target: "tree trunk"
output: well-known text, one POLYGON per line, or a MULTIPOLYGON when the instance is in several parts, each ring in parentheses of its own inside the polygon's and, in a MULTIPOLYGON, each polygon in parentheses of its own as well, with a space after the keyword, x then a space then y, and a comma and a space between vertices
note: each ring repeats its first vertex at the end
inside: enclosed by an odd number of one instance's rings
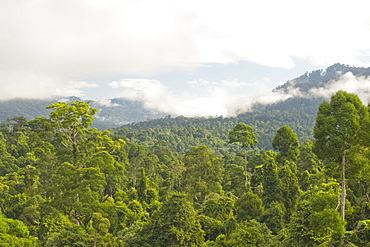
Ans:
MULTIPOLYGON (((346 187, 345 170, 345 166, 346 162, 345 155, 345 151, 343 151, 341 166, 342 173, 341 180, 342 191, 341 202, 341 216, 343 221, 345 221, 345 209, 346 191, 346 187)), ((340 247, 344 245, 344 240, 345 236, 342 236, 341 239, 340 243, 340 247)))
POLYGON ((94 245, 92 246, 96 247, 97 245, 97 233, 95 228, 94 231, 94 245))
POLYGON ((342 160, 341 168, 342 170, 341 182, 342 188, 341 206, 341 214, 342 220, 345 220, 345 209, 346 191, 346 186, 345 169, 345 161, 346 163, 345 157, 345 153, 343 153, 342 160))
POLYGON ((245 164, 244 169, 245 167, 245 185, 247 188, 248 184, 248 176, 247 165, 247 161, 246 157, 247 155, 247 151, 245 148, 244 152, 244 156, 245 164))

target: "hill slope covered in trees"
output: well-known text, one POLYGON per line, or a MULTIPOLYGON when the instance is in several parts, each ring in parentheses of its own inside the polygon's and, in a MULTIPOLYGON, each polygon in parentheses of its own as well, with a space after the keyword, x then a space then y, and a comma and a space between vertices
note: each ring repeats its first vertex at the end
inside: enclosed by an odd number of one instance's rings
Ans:
MULTIPOLYGON (((117 98, 103 102, 91 102, 91 106, 100 110, 99 111, 94 120, 94 126, 100 129, 104 129, 118 126, 134 122, 144 121, 150 119, 164 117, 168 114, 145 109, 140 102, 131 101, 123 99, 117 98)), ((47 117, 51 110, 44 109, 49 105, 55 102, 61 101, 66 102, 70 102, 74 100, 83 100, 76 97, 61 98, 56 98, 48 100, 24 99, 17 99, 4 101, 0 101, 0 123, 7 121, 8 118, 12 118, 22 116, 28 119, 32 119, 40 116, 47 117)))
MULTIPOLYGON (((313 130, 315 139, 300 144, 296 133, 287 125, 277 128, 271 144, 278 152, 262 150, 253 145, 259 140, 252 127, 240 122, 224 134, 230 146, 234 146, 235 152, 218 151, 217 143, 224 138, 202 128, 193 128, 192 136, 185 132, 177 137, 191 140, 196 135, 206 135, 206 139, 214 140, 212 150, 204 145, 189 147, 182 153, 176 152, 169 142, 158 140, 152 145, 132 142, 120 133, 96 130, 90 126, 98 110, 81 101, 51 103, 49 117, 38 117, 29 121, 24 118, 15 118, 0 126, 0 241, 6 246, 107 246, 122 247, 200 246, 205 247, 236 246, 366 246, 369 242, 370 199, 370 145, 369 141, 370 125, 369 108, 361 103, 356 95, 338 91, 329 102, 321 102, 313 130)), ((215 121, 220 125, 229 119, 206 119, 210 125, 215 121)), ((188 119, 175 118, 179 125, 187 126, 188 119)), ((148 132, 154 143, 157 130, 153 128, 148 132)), ((193 119, 200 122, 205 119, 193 119)))
MULTIPOLYGON (((314 116, 317 110, 318 104, 324 99, 328 100, 330 95, 341 89, 340 87, 330 93, 327 89, 341 78, 348 73, 358 78, 367 78, 370 74, 370 69, 354 67, 339 64, 335 64, 324 70, 319 70, 308 72, 297 78, 288 81, 274 90, 275 95, 279 94, 282 99, 286 99, 270 105, 261 104, 257 104, 247 113, 242 113, 237 117, 244 121, 251 116, 264 115, 268 116, 269 120, 275 121, 270 116, 276 114, 278 119, 282 119, 286 118, 286 111, 291 111, 290 115, 298 116, 297 122, 306 115, 314 116), (322 89, 326 89, 326 93, 319 92, 322 89), (286 100, 287 96, 290 99, 286 100), (284 116, 280 117, 279 114, 284 116)), ((167 113, 145 109, 142 103, 119 98, 109 100, 92 102, 91 106, 100 110, 94 120, 94 126, 100 129, 111 128, 153 119, 164 118, 170 114, 167 113)), ((66 99, 34 100, 20 99, 5 101, 0 101, 0 122, 4 122, 9 118, 23 116, 28 119, 32 119, 39 116, 47 117, 50 111, 44 109, 45 107, 54 102, 62 100, 66 102, 81 99, 74 97, 70 97, 66 99)), ((299 136, 304 139, 311 135, 309 132, 297 129, 299 136)), ((143 124, 131 125, 132 128, 139 129, 143 124)), ((166 126, 161 119, 160 122, 161 127, 168 127, 169 123, 166 126)), ((296 125, 304 126, 306 122, 291 124, 296 125)), ((154 123, 146 126, 159 125, 154 123)), ((288 123, 282 121, 281 125, 288 123)), ((263 148, 269 145, 263 144, 263 148)), ((312 127, 312 122, 308 128, 312 127)), ((194 120, 189 119, 190 122, 194 120)))
POLYGON ((227 142, 227 134, 235 124, 242 122, 253 127, 259 140, 258 147, 261 149, 272 149, 271 144, 276 130, 282 126, 287 125, 291 127, 298 136, 299 140, 302 142, 312 138, 314 122, 319 104, 323 101, 328 101, 334 89, 338 87, 338 83, 345 74, 349 73, 355 77, 366 78, 370 76, 370 68, 360 68, 347 66, 338 64, 329 67, 325 70, 319 70, 308 72, 303 75, 287 82, 273 91, 278 94, 291 95, 288 99, 272 104, 265 105, 261 104, 254 105, 253 110, 249 112, 242 113, 234 117, 227 118, 219 117, 199 118, 169 117, 129 124, 114 129, 115 133, 123 135, 127 137, 132 141, 152 145, 158 140, 164 140, 170 143, 178 152, 183 153, 191 146, 206 145, 216 152, 223 154, 235 151, 227 142))

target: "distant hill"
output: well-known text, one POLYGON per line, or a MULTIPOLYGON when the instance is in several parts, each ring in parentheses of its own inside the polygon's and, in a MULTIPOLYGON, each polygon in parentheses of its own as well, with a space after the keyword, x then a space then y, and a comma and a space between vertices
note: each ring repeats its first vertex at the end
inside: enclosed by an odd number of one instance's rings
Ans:
POLYGON ((271 144, 278 128, 284 125, 290 126, 297 134, 301 142, 312 139, 313 129, 315 123, 318 106, 322 101, 330 99, 320 95, 304 94, 310 92, 314 89, 327 88, 341 78, 342 75, 350 72, 356 77, 360 76, 366 78, 370 77, 370 68, 364 68, 352 67, 340 64, 334 64, 326 69, 307 72, 303 75, 287 82, 273 91, 277 93, 289 93, 292 91, 302 92, 284 101, 268 105, 255 105, 252 111, 240 114, 237 117, 227 118, 218 117, 214 118, 187 118, 183 117, 155 119, 153 120, 129 124, 115 129, 116 133, 120 134, 127 137, 132 141, 152 145, 158 140, 164 140, 170 143, 171 147, 175 147, 178 152, 184 152, 188 150, 190 146, 205 145, 224 154, 238 151, 237 147, 227 143, 228 137, 228 133, 237 123, 242 122, 253 127, 258 140, 259 140, 258 147, 262 149, 272 149, 271 144), (184 143, 189 144, 184 147, 184 143))
MULTIPOLYGON (((99 110, 94 120, 94 126, 100 129, 115 127, 134 122, 137 122, 166 116, 167 114, 145 109, 140 102, 131 101, 117 98, 103 102, 92 102, 91 106, 99 110)), ((51 104, 60 101, 64 101, 83 100, 76 97, 70 97, 66 99, 56 98, 48 100, 24 99, 16 99, 5 101, 0 101, 0 122, 5 122, 9 118, 23 116, 30 120, 40 116, 47 117, 51 111, 44 108, 51 104)))
POLYGON ((347 72, 351 72, 355 76, 360 77, 358 76, 370 77, 370 68, 356 67, 341 64, 337 63, 325 69, 320 70, 316 70, 308 72, 297 78, 288 81, 284 84, 278 87, 273 91, 277 92, 280 91, 287 92, 293 88, 300 89, 301 92, 307 92, 311 89, 315 88, 319 88, 324 86, 331 82, 334 82, 347 72))
POLYGON ((29 120, 33 119, 39 116, 49 116, 49 110, 45 109, 45 107, 57 101, 53 100, 40 100, 16 99, 12 99, 14 100, 0 101, 0 122, 5 122, 9 118, 21 116, 25 117, 29 120))
MULTIPOLYGON (((117 98, 105 101, 96 102, 92 102, 91 105, 99 110, 94 120, 94 126, 100 129, 112 128, 125 129, 125 134, 129 136, 134 140, 140 131, 144 132, 150 129, 161 129, 172 130, 175 128, 186 128, 186 126, 191 126, 195 128, 206 128, 213 129, 215 124, 225 127, 222 131, 228 132, 232 125, 238 122, 244 122, 254 127, 260 139, 260 148, 270 148, 270 142, 277 128, 286 124, 296 131, 302 142, 303 141, 312 137, 312 130, 316 115, 318 105, 328 98, 312 95, 309 97, 303 97, 296 95, 286 100, 274 104, 266 105, 259 104, 254 106, 252 111, 240 114, 236 117, 232 118, 189 118, 181 117, 171 118, 168 113, 154 111, 146 109, 141 102, 133 101, 117 98), (133 131, 139 132, 136 135, 133 131)), ((287 94, 295 90, 302 93, 306 93, 313 89, 317 89, 325 87, 336 82, 343 75, 349 72, 358 77, 361 76, 366 78, 370 76, 370 68, 363 68, 355 67, 339 64, 335 64, 325 69, 306 72, 301 76, 288 81, 282 85, 273 90, 274 93, 287 94)), ((54 102, 62 100, 56 98, 49 100, 36 100, 18 99, 6 101, 0 101, 0 122, 4 122, 9 118, 23 116, 30 120, 40 116, 48 117, 49 111, 44 108, 54 102)), ((71 97, 66 100, 74 100, 79 98, 71 97)), ((199 140, 192 143, 199 144, 199 140)), ((206 140, 204 144, 210 145, 206 140)), ((148 141, 141 137, 142 141, 148 141)), ((140 136, 147 136, 145 133, 140 136)), ((217 135, 222 135, 217 131, 217 135)), ((204 138, 208 137, 207 133, 204 138)))
POLYGON ((221 117, 199 118, 188 118, 181 116, 173 118, 169 117, 129 124, 114 129, 114 133, 128 138, 130 141, 143 144, 150 146, 154 145, 158 140, 163 140, 167 142, 180 153, 184 153, 192 146, 206 145, 212 150, 220 153, 224 155, 231 152, 235 152, 239 149, 237 144, 228 145, 228 132, 238 123, 242 122, 253 127, 258 141, 257 146, 261 149, 272 149, 271 144, 278 128, 284 125, 290 126, 302 142, 312 138, 312 132, 315 121, 318 104, 322 102, 323 98, 317 98, 313 100, 301 98, 293 98, 281 103, 269 106, 259 110, 240 114, 236 117, 226 118, 221 117))
POLYGON ((150 110, 144 108, 141 102, 134 101, 130 101, 125 99, 119 98, 115 98, 111 100, 110 99, 107 105, 105 105, 100 102, 92 102, 91 106, 99 110, 94 120, 94 126, 103 129, 120 126, 126 124, 142 121, 164 117, 169 114, 166 113, 150 110))

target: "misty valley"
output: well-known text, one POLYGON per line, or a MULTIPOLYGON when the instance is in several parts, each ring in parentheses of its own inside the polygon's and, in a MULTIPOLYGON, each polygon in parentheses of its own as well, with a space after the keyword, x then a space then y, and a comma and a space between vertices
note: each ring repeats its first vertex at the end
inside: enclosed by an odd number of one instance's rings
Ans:
POLYGON ((186 117, 146 108, 138 102, 116 99, 106 106, 72 97, 65 101, 49 101, 15 100, 0 103, 0 210, 0 246, 115 246, 119 247, 172 246, 194 246, 217 247, 254 246, 370 246, 370 120, 368 98, 360 89, 370 75, 369 69, 336 64, 325 69, 307 73, 276 88, 272 93, 279 96, 279 100, 272 102, 257 101, 247 109, 242 107, 229 116, 186 117), (347 92, 346 84, 357 85, 355 92, 347 92))

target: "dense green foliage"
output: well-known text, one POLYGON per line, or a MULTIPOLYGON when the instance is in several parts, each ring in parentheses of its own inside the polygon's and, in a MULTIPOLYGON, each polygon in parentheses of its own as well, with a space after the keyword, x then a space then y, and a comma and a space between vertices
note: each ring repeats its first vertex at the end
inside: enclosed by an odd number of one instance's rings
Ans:
POLYGON ((276 106, 263 107, 260 109, 252 112, 240 114, 232 118, 217 117, 203 118, 188 118, 181 116, 173 118, 169 116, 164 118, 146 121, 122 126, 113 130, 113 134, 124 136, 132 142, 138 143, 150 146, 154 145, 158 140, 166 141, 177 153, 184 154, 191 146, 196 146, 205 145, 217 154, 221 155, 230 154, 237 154, 240 150, 240 145, 236 143, 232 145, 229 144, 229 132, 239 123, 243 123, 252 128, 255 136, 258 141, 256 145, 259 149, 272 149, 272 142, 277 130, 282 126, 287 125, 294 131, 300 140, 305 140, 312 139, 312 135, 317 109, 318 101, 322 102, 322 99, 318 100, 292 99, 288 101, 292 106, 286 111, 284 102, 276 106), (310 102, 307 105, 303 102, 310 102))
POLYGON ((59 102, 49 105, 49 117, 39 117, 29 121, 22 117, 14 118, 0 126, 0 246, 207 246, 365 246, 369 244, 370 220, 370 150, 368 122, 368 107, 361 104, 355 95, 338 92, 329 103, 325 102, 320 106, 318 115, 309 121, 315 123, 315 140, 298 139, 297 129, 279 120, 283 115, 276 115, 277 120, 265 122, 261 114, 249 115, 248 121, 241 121, 241 116, 235 119, 213 118, 206 119, 168 118, 136 125, 129 129, 118 129, 111 132, 98 130, 90 126, 98 110, 91 107, 89 102, 75 101, 68 103, 59 102), (340 150, 345 150, 346 173, 345 180, 341 172, 342 158, 340 150), (268 139, 277 152, 259 148, 268 139), (343 179, 346 183, 346 197, 343 197, 343 179), (345 113, 352 117, 339 118, 345 113), (324 151, 334 145, 332 152, 324 151), (163 127, 152 126, 161 122, 163 127), (346 120, 336 124, 335 120, 346 120))

